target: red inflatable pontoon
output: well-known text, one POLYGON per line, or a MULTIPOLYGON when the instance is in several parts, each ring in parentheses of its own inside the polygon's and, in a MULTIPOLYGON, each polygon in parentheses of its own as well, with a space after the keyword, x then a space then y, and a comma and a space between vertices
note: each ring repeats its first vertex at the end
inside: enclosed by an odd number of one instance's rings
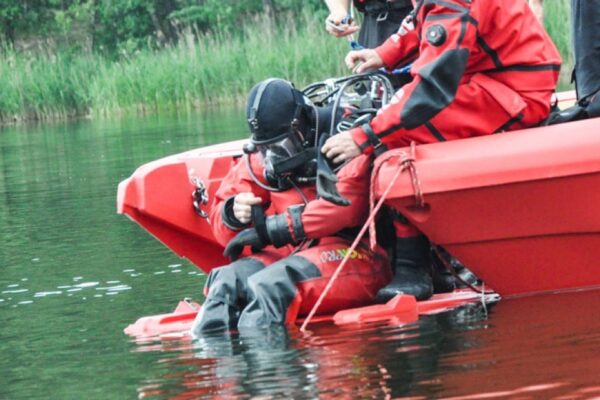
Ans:
MULTIPOLYGON (((415 207, 414 191, 409 174, 401 174, 386 201, 408 218, 435 243, 445 248, 501 295, 522 295, 543 292, 600 287, 600 118, 565 124, 513 132, 485 137, 417 147, 415 165, 425 201, 425 207, 415 207)), ((382 165, 376 178, 376 193, 381 193, 397 168, 400 158, 400 150, 382 165)))

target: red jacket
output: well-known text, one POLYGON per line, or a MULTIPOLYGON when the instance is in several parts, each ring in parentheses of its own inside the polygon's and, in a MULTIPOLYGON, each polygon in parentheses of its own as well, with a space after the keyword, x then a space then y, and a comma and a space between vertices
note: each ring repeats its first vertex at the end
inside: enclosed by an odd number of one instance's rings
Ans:
MULTIPOLYGON (((305 185, 300 187, 304 196, 309 200, 301 215, 301 221, 307 238, 314 239, 333 235, 343 229, 357 226, 365 222, 368 214, 368 210, 371 157, 363 155, 353 160, 346 165, 337 173, 338 179, 337 187, 340 194, 352 203, 348 206, 338 206, 322 199, 316 199, 316 189, 314 185, 305 185)), ((282 192, 270 192, 257 185, 249 174, 245 161, 241 159, 223 180, 220 187, 216 193, 215 201, 210 211, 210 220, 214 235, 218 242, 224 246, 243 228, 233 228, 226 223, 223 218, 223 208, 226 201, 233 196, 242 192, 251 192, 262 199, 268 215, 287 213, 288 206, 304 204, 301 194, 293 188, 282 192)), ((250 156, 250 164, 255 175, 264 183, 264 169, 260 154, 256 153, 250 156)), ((288 225, 293 226, 288 213, 288 225)))
MULTIPOLYGON (((416 0, 414 19, 409 16, 403 23, 400 30, 375 50, 390 70, 413 61, 411 73, 414 79, 397 93, 391 104, 370 122, 370 126, 373 132, 384 145, 393 143, 391 136, 423 125, 451 104, 460 85, 466 83, 476 74, 486 76, 480 83, 486 90, 497 94, 497 98, 502 99, 501 87, 506 87, 518 93, 554 91, 561 64, 561 58, 555 46, 524 0, 416 0)), ((356 128, 351 131, 354 140, 365 153, 371 152, 375 137, 369 142, 364 128, 356 128)), ((509 108, 524 106, 520 104, 505 104, 509 108)), ((477 107, 476 98, 472 107, 477 107)), ((488 135, 494 132, 480 132, 488 135)))

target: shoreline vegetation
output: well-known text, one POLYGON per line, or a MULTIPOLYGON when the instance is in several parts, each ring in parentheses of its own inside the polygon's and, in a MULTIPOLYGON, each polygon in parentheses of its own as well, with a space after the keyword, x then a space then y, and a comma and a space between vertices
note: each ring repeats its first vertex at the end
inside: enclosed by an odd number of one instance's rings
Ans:
MULTIPOLYGON (((304 11, 298 16, 276 20, 287 21, 283 24, 266 15, 251 18, 235 33, 224 32, 201 33, 189 29, 180 33, 176 43, 156 49, 142 49, 114 58, 94 52, 43 50, 28 55, 6 46, 0 50, 0 124, 34 121, 62 120, 77 117, 110 117, 134 113, 190 112, 201 107, 236 104, 244 101, 246 93, 257 82, 270 76, 285 77, 300 87, 317 80, 348 74, 342 60, 349 48, 345 40, 331 37, 324 31, 322 15, 304 11)), ((569 11, 566 0, 547 2, 545 25, 564 58, 560 89, 569 89, 570 68, 572 64, 570 52, 569 11)))

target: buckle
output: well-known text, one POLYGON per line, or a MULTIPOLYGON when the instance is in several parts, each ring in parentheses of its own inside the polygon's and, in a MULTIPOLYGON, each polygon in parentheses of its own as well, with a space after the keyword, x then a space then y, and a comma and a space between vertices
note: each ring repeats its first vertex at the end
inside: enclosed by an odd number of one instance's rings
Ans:
POLYGON ((377 22, 381 22, 387 20, 388 16, 388 11, 384 11, 384 12, 379 13, 376 19, 377 22))
POLYGON ((383 153, 388 150, 387 146, 383 144, 379 138, 374 132, 371 126, 367 122, 361 126, 366 135, 368 143, 373 147, 373 152, 375 156, 377 156, 383 153))

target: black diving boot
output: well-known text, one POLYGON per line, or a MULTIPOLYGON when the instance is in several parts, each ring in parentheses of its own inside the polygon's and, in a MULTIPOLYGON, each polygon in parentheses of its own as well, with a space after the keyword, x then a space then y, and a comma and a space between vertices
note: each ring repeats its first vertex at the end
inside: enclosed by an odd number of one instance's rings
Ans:
POLYGON ((433 269, 432 273, 433 287, 434 294, 451 292, 457 288, 457 283, 454 274, 447 267, 454 268, 453 262, 455 261, 451 255, 442 248, 438 248, 438 251, 432 253, 432 263, 433 269), (442 256, 445 259, 441 259, 442 256))
POLYGON ((396 238, 395 250, 394 269, 394 276, 391 282, 383 288, 379 290, 376 296, 376 301, 380 303, 384 303, 401 293, 414 296, 418 300, 425 300, 431 297, 433 292, 431 256, 429 242, 424 235, 414 237, 402 238, 396 238))

